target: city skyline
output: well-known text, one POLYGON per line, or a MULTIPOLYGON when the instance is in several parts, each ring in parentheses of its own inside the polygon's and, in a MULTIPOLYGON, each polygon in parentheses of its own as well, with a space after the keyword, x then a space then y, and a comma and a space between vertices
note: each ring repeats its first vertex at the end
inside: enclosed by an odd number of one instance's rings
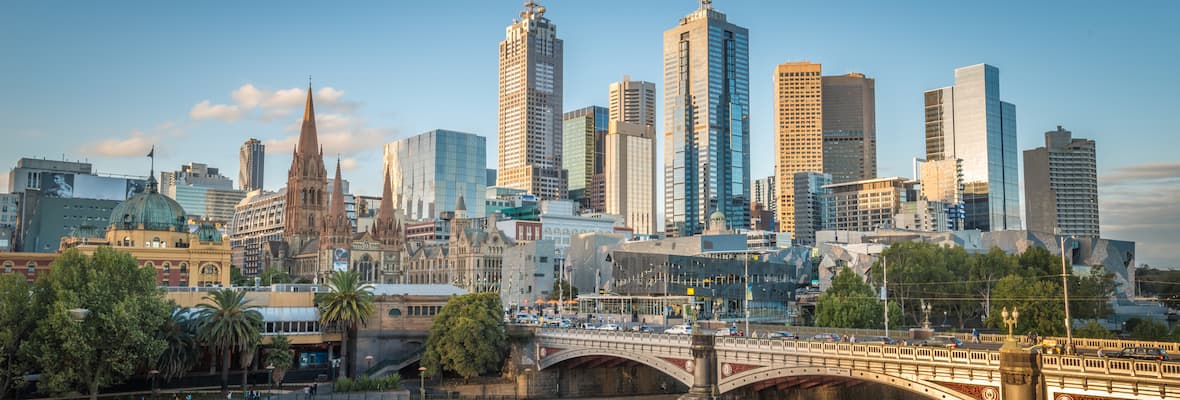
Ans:
MULTIPOLYGON (((257 19, 274 5, 235 5, 236 9, 196 4, 181 14, 153 4, 76 5, 65 11, 41 4, 18 4, 5 16, 2 41, 19 63, 3 64, 0 77, 11 92, 0 104, 0 129, 11 144, 0 150, 0 161, 11 167, 21 156, 89 160, 100 172, 145 175, 147 162, 141 158, 151 144, 157 144, 161 166, 200 162, 223 167, 236 165, 237 148, 246 138, 259 137, 268 147, 267 189, 278 189, 295 140, 306 74, 315 75, 321 132, 325 159, 342 154, 345 178, 354 182, 356 193, 378 194, 381 189, 380 145, 436 128, 471 132, 490 138, 489 148, 495 148, 495 46, 520 6, 518 1, 471 3, 468 15, 447 15, 459 31, 415 46, 385 40, 422 27, 429 18, 404 18, 405 28, 379 22, 399 15, 442 15, 451 7, 427 4, 373 5, 368 13, 311 7, 282 7, 274 18, 257 19), (431 71, 441 64, 462 65, 460 74, 431 71), (223 29, 205 29, 215 16, 228 18, 223 29), (402 57, 370 54, 381 47, 394 47, 402 57), (321 23, 334 29, 305 29, 321 23)), ((797 32, 819 32, 806 17, 793 29, 772 24, 775 5, 758 6, 722 1, 713 5, 751 32, 751 135, 756 144, 772 138, 771 70, 779 62, 809 60, 836 71, 858 71, 878 79, 878 176, 910 176, 910 158, 922 156, 921 91, 946 85, 954 68, 986 62, 1003 69, 1004 100, 1020 105, 1018 150, 1038 148, 1042 133, 1061 123, 1080 137, 1097 140, 1102 229, 1106 236, 1140 242, 1139 263, 1177 264, 1162 241, 1180 231, 1176 207, 1162 202, 1180 195, 1180 163, 1168 151, 1178 140, 1168 132, 1175 127, 1177 102, 1160 88, 1179 87, 1175 76, 1137 73, 1138 69, 1161 70, 1177 61, 1177 54, 1147 50, 1168 47, 1176 30, 1156 19, 1174 12, 1135 13, 1106 5, 1064 17, 1052 5, 1028 5, 1017 15, 959 5, 914 6, 899 10, 868 2, 849 17, 854 30, 806 36, 815 40, 785 41, 797 32), (902 45, 920 36, 892 26, 914 26, 932 15, 970 14, 978 14, 941 38, 920 37, 930 45, 959 41, 968 43, 942 55, 902 45), (1003 33, 990 29, 1003 16, 1003 33)), ((660 82, 660 33, 697 7, 696 1, 626 4, 633 12, 611 17, 630 30, 609 33, 595 28, 594 15, 604 15, 604 4, 544 3, 567 46, 565 111, 605 102, 608 84, 626 73, 638 80, 660 82), (610 65, 588 62, 614 53, 610 65), (635 42, 634 49, 618 49, 618 44, 635 42)), ((771 174, 773 154, 754 147, 751 180, 771 174)), ((827 16, 839 10, 804 4, 790 11, 803 16, 827 16)))

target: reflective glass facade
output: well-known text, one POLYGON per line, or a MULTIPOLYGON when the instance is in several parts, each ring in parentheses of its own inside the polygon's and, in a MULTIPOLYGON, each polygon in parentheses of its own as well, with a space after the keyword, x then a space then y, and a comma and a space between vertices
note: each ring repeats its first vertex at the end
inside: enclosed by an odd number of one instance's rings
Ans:
POLYGON ((594 175, 603 173, 603 140, 608 131, 609 115, 609 109, 599 106, 591 106, 563 113, 562 147, 563 161, 563 168, 568 171, 568 187, 570 199, 575 200, 582 200, 591 196, 586 190, 591 187, 591 182, 594 175))
POLYGON ((955 69, 955 86, 927 91, 925 97, 927 158, 932 161, 957 158, 961 160, 963 195, 966 208, 965 228, 987 231, 1021 229, 1017 168, 1015 105, 1000 100, 999 73, 998 68, 984 64, 955 69))
POLYGON ((482 216, 484 212, 486 189, 486 138, 474 134, 444 130, 434 130, 387 144, 384 151, 384 167, 391 181, 395 205, 409 220, 424 220, 438 218, 443 211, 453 211, 459 196, 463 196, 469 215, 482 216))
POLYGON ((723 213, 729 228, 743 229, 749 226, 750 175, 749 138, 749 100, 748 29, 726 22, 726 15, 712 9, 710 3, 702 2, 701 8, 681 19, 679 25, 664 32, 665 147, 664 151, 665 229, 670 235, 685 236, 699 233, 704 229, 707 216, 716 211, 723 213))

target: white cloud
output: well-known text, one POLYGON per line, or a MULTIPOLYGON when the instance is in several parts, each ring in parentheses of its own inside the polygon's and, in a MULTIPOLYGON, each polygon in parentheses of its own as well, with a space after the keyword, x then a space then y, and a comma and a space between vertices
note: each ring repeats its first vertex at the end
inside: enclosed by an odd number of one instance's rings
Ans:
POLYGON ((205 100, 193 106, 189 114, 190 118, 195 120, 206 119, 215 119, 230 122, 240 119, 242 113, 238 105, 211 104, 209 100, 205 100))
POLYGON ((231 97, 242 107, 246 109, 251 109, 259 105, 265 97, 264 93, 251 84, 245 84, 240 87, 231 93, 231 97))
POLYGON ((345 158, 341 160, 341 168, 344 170, 353 170, 357 168, 358 164, 356 158, 345 158))
POLYGON ((1180 236, 1180 204, 1173 199, 1180 198, 1180 163, 1150 163, 1114 169, 1112 173, 1100 176, 1099 212, 1101 221, 1102 236, 1114 239, 1135 241, 1137 249, 1137 262, 1154 265, 1180 266, 1180 257, 1171 250, 1175 247, 1172 238, 1180 236))
MULTIPOLYGON (((351 156, 363 151, 378 148, 394 135, 393 130, 366 127, 363 120, 351 115, 330 113, 316 115, 317 132, 318 142, 323 148, 326 158, 333 155, 351 156)), ((281 139, 272 139, 265 142, 267 152, 274 153, 290 152, 298 141, 299 131, 301 123, 297 121, 287 126, 287 130, 294 133, 281 139)))
POLYGON ((127 137, 119 138, 109 138, 103 139, 84 145, 80 150, 82 153, 95 156, 116 157, 141 157, 146 155, 150 150, 153 144, 157 142, 157 138, 138 130, 133 130, 127 137))

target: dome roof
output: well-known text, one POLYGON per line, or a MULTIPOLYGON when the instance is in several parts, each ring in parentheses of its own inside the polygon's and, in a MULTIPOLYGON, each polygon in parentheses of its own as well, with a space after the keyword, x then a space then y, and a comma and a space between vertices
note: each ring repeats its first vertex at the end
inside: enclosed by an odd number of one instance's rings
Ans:
POLYGON ((199 227, 196 232, 199 242, 214 242, 218 243, 222 242, 222 233, 212 225, 207 223, 202 223, 199 227))
POLYGON ((711 214, 709 219, 712 221, 724 221, 726 218, 724 214, 721 211, 717 210, 719 211, 715 211, 711 214))
POLYGON ((154 176, 148 182, 149 189, 126 200, 115 207, 112 212, 109 222, 117 229, 126 229, 130 230, 139 229, 139 225, 143 225, 143 230, 156 231, 170 231, 183 232, 187 224, 184 209, 174 200, 156 191, 154 176))

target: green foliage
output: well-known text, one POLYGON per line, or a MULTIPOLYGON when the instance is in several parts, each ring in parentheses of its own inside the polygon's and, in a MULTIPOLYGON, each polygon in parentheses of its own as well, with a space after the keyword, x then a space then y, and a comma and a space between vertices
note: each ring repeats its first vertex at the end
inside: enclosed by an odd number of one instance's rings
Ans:
POLYGON ((1010 274, 996 282, 994 290, 995 299, 992 304, 992 310, 986 322, 992 327, 1008 330, 1002 319, 1002 309, 1006 307, 1010 312, 1014 310, 1019 312, 1018 321, 1013 333, 1020 334, 1034 332, 1042 336, 1059 336, 1064 334, 1064 311, 1060 285, 1049 281, 1032 279, 1010 274))
POLYGON ((1113 332, 1109 331, 1096 321, 1091 320, 1084 326, 1074 330, 1074 336, 1082 338, 1107 339, 1113 339, 1117 337, 1113 332))
POLYGON ((367 375, 363 375, 354 380, 346 377, 338 378, 333 386, 333 392, 338 392, 342 393, 351 392, 364 392, 396 390, 401 388, 401 379, 399 374, 394 374, 385 377, 371 378, 367 375))
POLYGON ((1089 274, 1081 277, 1071 276, 1070 281, 1070 295, 1071 317, 1077 319, 1098 319, 1105 318, 1113 314, 1113 307, 1110 300, 1114 295, 1118 284, 1115 280, 1114 274, 1106 272, 1102 266, 1097 265, 1092 267, 1089 274))
POLYGON ((32 342, 21 348, 41 372, 40 390, 58 393, 83 390, 95 399, 100 388, 123 382, 138 370, 158 360, 168 344, 156 335, 169 320, 170 308, 157 284, 155 269, 139 267, 136 260, 127 253, 101 246, 92 256, 84 255, 74 249, 66 251, 52 264, 52 273, 37 282, 32 314, 39 317, 32 342), (82 319, 74 321, 69 310, 85 308, 89 313, 73 313, 82 319))
POLYGON ((274 367, 272 374, 275 382, 282 382, 286 372, 290 369, 294 362, 294 354, 291 348, 291 344, 288 337, 282 334, 273 336, 270 346, 263 352, 266 356, 266 365, 274 367))
POLYGON ((206 301, 197 306, 197 318, 199 322, 198 336, 201 341, 210 347, 221 351, 222 369, 222 392, 228 392, 228 372, 232 350, 246 351, 258 344, 262 325, 262 315, 245 297, 245 292, 227 288, 211 292, 202 299, 206 301))
POLYGON ((248 286, 250 283, 248 278, 242 273, 242 269, 236 266, 232 266, 230 279, 232 285, 237 286, 248 286))
POLYGON ((29 340, 39 318, 29 310, 34 310, 32 301, 31 286, 22 275, 14 274, 0 275, 0 398, 4 397, 9 390, 23 386, 22 377, 32 372, 29 359, 20 353, 20 347, 29 340))
POLYGON ((578 293, 577 288, 572 286, 568 280, 555 280, 553 286, 547 300, 560 300, 559 297, 566 299, 572 299, 577 297, 578 293))
POLYGON ((1167 324, 1153 320, 1143 320, 1131 329, 1130 334, 1132 338, 1137 340, 1162 341, 1170 339, 1167 324))
POLYGON ((316 296, 319 304, 321 322, 325 325, 339 324, 344 330, 342 337, 342 348, 345 349, 340 364, 344 366, 344 376, 351 376, 352 364, 348 361, 354 358, 348 345, 350 334, 356 330, 358 325, 365 325, 369 317, 373 315, 375 307, 375 298, 372 292, 372 286, 361 283, 359 271, 345 271, 334 273, 326 283, 330 291, 316 296))
MULTIPOLYGON (((839 328, 878 328, 883 326, 883 316, 884 310, 881 301, 877 299, 871 287, 858 275, 846 266, 837 275, 833 280, 832 287, 819 296, 816 307, 816 325, 821 326, 839 328)), ((901 307, 895 303, 891 302, 891 323, 895 326, 901 323, 901 307)))
POLYGON ((498 293, 479 293, 451 297, 433 321, 421 363, 426 369, 427 376, 434 376, 446 371, 451 371, 467 379, 492 371, 500 369, 507 351, 507 337, 502 316, 503 310, 498 293))
POLYGON ((1136 281, 1138 285, 1139 294, 1143 296, 1150 296, 1155 297, 1170 308, 1176 309, 1180 309, 1180 270, 1174 269, 1157 269, 1144 265, 1143 267, 1136 270, 1136 281))
POLYGON ((275 284, 293 283, 291 276, 284 271, 268 267, 264 269, 259 276, 261 285, 268 286, 275 284))
POLYGON ((181 377, 195 365, 199 358, 199 348, 196 340, 197 334, 197 325, 196 321, 188 317, 189 309, 173 305, 171 316, 158 333, 158 337, 166 342, 166 347, 156 363, 156 367, 160 372, 160 376, 166 380, 170 380, 181 377))

